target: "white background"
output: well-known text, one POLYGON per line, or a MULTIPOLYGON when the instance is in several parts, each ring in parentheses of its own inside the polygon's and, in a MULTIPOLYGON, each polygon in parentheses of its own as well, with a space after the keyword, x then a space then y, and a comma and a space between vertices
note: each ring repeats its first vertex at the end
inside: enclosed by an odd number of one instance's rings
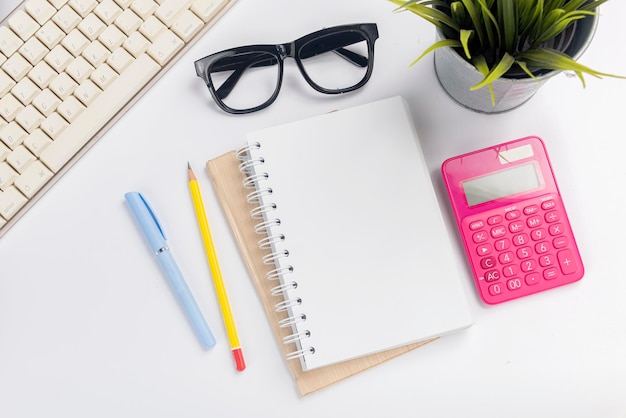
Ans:
MULTIPOLYGON (((625 226, 624 102, 626 80, 588 78, 585 90, 577 78, 563 74, 549 81, 527 104, 511 112, 492 116, 474 113, 455 104, 439 87, 430 57, 409 69, 409 65, 434 39, 434 28, 411 14, 393 14, 394 5, 382 0, 255 1, 241 0, 0 240, 0 417, 312 417, 316 416, 537 417, 626 417, 626 285, 624 268, 625 226), (474 290, 468 267, 464 267, 468 294, 477 323, 470 329, 445 338, 307 397, 300 397, 285 366, 204 167, 206 161, 243 145, 249 131, 399 94, 405 97, 412 109, 424 151, 450 228, 454 223, 445 199, 439 168, 445 158, 532 134, 545 140, 586 268, 586 276, 578 283, 494 307, 483 306, 474 290), (230 116, 217 109, 193 67, 193 60, 222 49, 248 44, 286 42, 326 26, 367 21, 379 24, 374 76, 362 90, 340 97, 322 96, 308 87, 292 64, 287 66, 282 94, 269 109, 249 116, 230 116), (164 224, 171 248, 215 333, 219 345, 203 352, 137 229, 122 196, 130 190, 145 192, 164 224), (188 160, 198 175, 248 366, 243 373, 235 372, 185 180, 188 160)), ((614 0, 602 6, 600 23, 594 40, 580 62, 602 71, 626 74, 626 56, 622 44, 626 2, 614 0)), ((460 241, 451 228, 457 261, 464 264, 460 241)))

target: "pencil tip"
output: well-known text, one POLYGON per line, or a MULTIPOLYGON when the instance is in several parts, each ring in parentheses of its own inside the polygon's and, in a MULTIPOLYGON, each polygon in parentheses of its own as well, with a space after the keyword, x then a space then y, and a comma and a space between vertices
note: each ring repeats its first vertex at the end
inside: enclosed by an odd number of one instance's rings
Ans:
POLYGON ((187 164, 188 169, 191 169, 190 163, 188 161, 187 164))

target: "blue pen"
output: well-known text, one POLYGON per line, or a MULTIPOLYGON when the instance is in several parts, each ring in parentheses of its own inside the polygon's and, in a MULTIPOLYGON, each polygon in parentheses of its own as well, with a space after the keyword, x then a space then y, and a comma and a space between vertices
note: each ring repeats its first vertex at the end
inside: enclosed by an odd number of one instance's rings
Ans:
POLYGON ((152 251, 154 252, 187 316, 205 349, 211 348, 217 343, 177 265, 167 244, 164 231, 155 214, 144 197, 139 192, 129 192, 124 195, 136 220, 148 242, 152 251))

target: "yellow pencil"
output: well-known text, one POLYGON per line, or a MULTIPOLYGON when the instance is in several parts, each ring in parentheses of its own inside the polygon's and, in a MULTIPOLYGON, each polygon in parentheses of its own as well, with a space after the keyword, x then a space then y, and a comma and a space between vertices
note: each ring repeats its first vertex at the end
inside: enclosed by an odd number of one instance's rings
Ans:
POLYGON ((188 169, 189 185, 196 216, 206 252, 218 299, 229 340, 230 346, 235 360, 236 370, 243 371, 246 367, 243 355, 227 295, 219 265, 202 198, 198 182, 196 177, 188 162, 188 169))

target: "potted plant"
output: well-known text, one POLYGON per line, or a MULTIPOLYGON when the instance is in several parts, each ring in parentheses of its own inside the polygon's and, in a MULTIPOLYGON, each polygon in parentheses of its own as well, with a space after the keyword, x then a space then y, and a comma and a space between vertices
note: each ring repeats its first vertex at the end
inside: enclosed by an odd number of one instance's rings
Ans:
POLYGON ((436 26, 438 39, 418 57, 412 65, 434 50, 436 72, 441 85, 452 98, 468 108, 485 113, 497 113, 512 109, 526 102, 549 78, 562 71, 573 71, 585 85, 584 73, 596 77, 622 77, 597 71, 576 62, 593 37, 598 21, 597 7, 608 0, 388 0, 399 6, 397 10, 410 11, 436 26))

